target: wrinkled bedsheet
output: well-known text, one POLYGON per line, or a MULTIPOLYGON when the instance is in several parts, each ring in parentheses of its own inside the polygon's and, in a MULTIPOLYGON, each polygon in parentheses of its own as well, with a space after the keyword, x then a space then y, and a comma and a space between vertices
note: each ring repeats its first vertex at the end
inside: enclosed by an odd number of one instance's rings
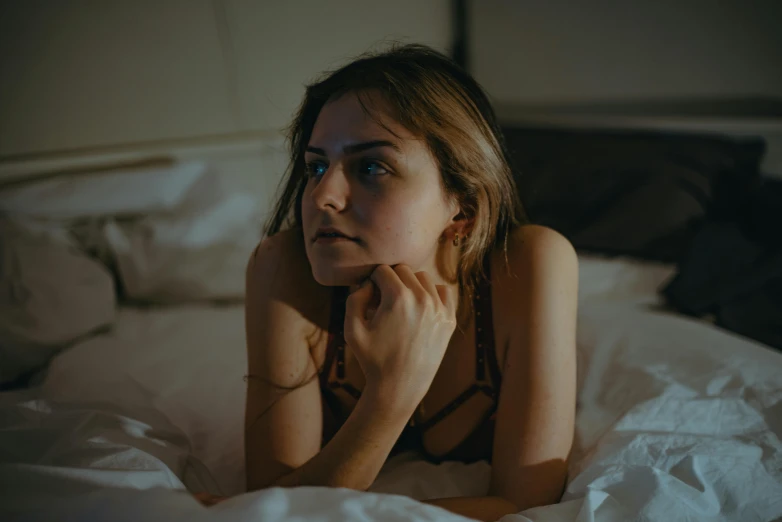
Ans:
MULTIPOLYGON (((486 462, 429 464, 414 454, 401 454, 387 463, 370 492, 322 488, 275 489, 241 494, 244 350, 241 307, 185 307, 167 311, 122 310, 116 330, 66 351, 55 360, 39 388, 0 394, 0 517, 4 520, 194 520, 224 521, 341 520, 461 520, 456 515, 416 501, 433 497, 486 494, 491 469, 486 462), (205 491, 236 496, 211 508, 202 507, 188 492, 205 491)), ((578 340, 579 388, 576 442, 570 465, 568 486, 561 503, 503 517, 505 522, 662 520, 735 521, 749 522, 782 519, 782 354, 704 323, 661 311, 651 293, 636 289, 639 278, 628 285, 584 285, 580 301, 578 340)), ((609 269, 613 281, 621 281, 625 271, 609 269)))

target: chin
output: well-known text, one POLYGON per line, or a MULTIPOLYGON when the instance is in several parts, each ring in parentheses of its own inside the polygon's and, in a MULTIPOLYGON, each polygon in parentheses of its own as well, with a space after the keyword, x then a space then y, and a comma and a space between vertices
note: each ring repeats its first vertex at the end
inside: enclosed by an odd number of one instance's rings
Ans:
POLYGON ((318 284, 325 286, 349 286, 361 283, 365 278, 369 276, 376 265, 368 265, 336 266, 330 263, 318 262, 314 262, 310 261, 313 277, 318 284))

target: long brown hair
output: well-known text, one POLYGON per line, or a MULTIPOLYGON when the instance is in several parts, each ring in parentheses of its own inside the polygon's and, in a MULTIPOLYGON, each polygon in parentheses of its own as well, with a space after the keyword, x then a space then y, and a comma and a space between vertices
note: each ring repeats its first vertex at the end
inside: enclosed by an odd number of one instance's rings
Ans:
POLYGON ((393 47, 385 52, 364 55, 308 86, 304 99, 288 131, 290 165, 274 210, 264 229, 265 236, 274 235, 287 225, 302 230, 301 202, 307 181, 304 155, 319 113, 327 102, 349 92, 356 94, 367 113, 375 119, 370 93, 379 93, 386 106, 391 108, 393 118, 413 134, 425 140, 438 165, 446 193, 456 198, 463 213, 475 221, 469 237, 462 245, 458 273, 459 286, 464 297, 470 298, 483 272, 483 259, 496 245, 503 249, 507 264, 507 241, 510 231, 526 219, 510 168, 503 137, 486 94, 474 79, 445 55, 425 46, 413 44, 393 47))

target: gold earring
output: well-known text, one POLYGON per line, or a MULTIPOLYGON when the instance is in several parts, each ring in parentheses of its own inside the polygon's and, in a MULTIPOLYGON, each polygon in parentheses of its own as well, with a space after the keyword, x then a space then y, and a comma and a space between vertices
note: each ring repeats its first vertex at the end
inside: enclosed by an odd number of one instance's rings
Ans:
POLYGON ((459 244, 459 237, 458 233, 456 234, 455 235, 453 241, 453 245, 456 246, 460 245, 459 244))

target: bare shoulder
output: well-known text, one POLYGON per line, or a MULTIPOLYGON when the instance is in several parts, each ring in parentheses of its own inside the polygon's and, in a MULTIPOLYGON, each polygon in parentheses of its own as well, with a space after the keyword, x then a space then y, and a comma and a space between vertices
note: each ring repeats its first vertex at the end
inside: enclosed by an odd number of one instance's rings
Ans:
POLYGON ((304 248, 303 241, 297 231, 290 229, 278 233, 271 237, 264 238, 252 253, 248 262, 246 278, 248 294, 261 292, 275 298, 282 299, 296 305, 305 313, 316 302, 321 302, 328 294, 328 289, 315 281, 304 248))
MULTIPOLYGON (((524 346, 526 351, 545 346, 539 343, 515 342, 512 339, 525 339, 541 331, 543 324, 556 324, 562 326, 570 323, 575 314, 578 292, 578 258, 572 245, 564 236, 550 228, 534 225, 525 225, 514 230, 508 238, 507 259, 501 250, 495 251, 492 262, 492 287, 494 291, 493 301, 498 311, 495 321, 500 338, 507 340, 506 346, 524 346)), ((507 353, 498 353, 499 363, 504 364, 507 353)))
POLYGON ((493 264, 502 269, 496 271, 497 277, 495 283, 499 288, 505 283, 512 283, 512 280, 525 279, 533 274, 544 277, 555 276, 560 276, 566 279, 577 276, 578 266, 578 260, 577 255, 571 243, 560 233, 550 228, 537 225, 523 225, 515 229, 509 234, 507 252, 507 268, 505 264, 505 257, 501 251, 495 252, 493 264))
MULTIPOLYGON (((259 286, 269 290, 283 290, 291 280, 300 279, 308 269, 303 247, 297 231, 292 229, 279 232, 273 236, 264 238, 257 246, 251 254, 247 268, 247 279, 256 282, 259 286)), ((257 290, 256 286, 252 286, 247 290, 257 290)))
POLYGON ((509 239, 509 255, 541 257, 549 259, 554 258, 564 258, 563 263, 577 262, 577 257, 573 246, 562 234, 548 227, 537 225, 522 225, 511 232, 509 239))
MULTIPOLYGON (((255 314, 263 314, 272 306, 278 310, 282 309, 287 322, 296 321, 295 326, 307 331, 323 323, 323 318, 328 302, 328 288, 322 286, 314 280, 301 237, 297 230, 289 229, 263 239, 252 253, 247 265, 246 276, 246 299, 248 316, 255 314)), ((263 320, 262 316, 254 319, 263 320)))

